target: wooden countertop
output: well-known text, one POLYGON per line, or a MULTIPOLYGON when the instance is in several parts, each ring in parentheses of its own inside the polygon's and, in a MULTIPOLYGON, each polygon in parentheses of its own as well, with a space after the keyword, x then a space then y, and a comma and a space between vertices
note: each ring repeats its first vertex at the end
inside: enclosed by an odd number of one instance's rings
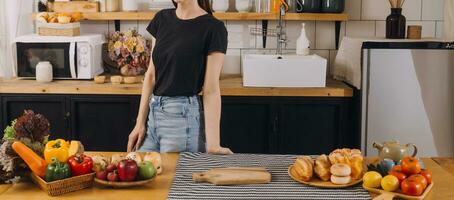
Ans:
MULTIPOLYGON (((166 199, 175 173, 176 163, 178 159, 178 154, 175 153, 171 154, 162 154, 164 172, 156 178, 158 179, 145 186, 125 189, 115 189, 115 190, 95 185, 93 188, 78 191, 66 194, 53 198, 40 190, 37 186, 30 182, 27 182, 14 185, 0 185, 0 199, 5 200, 44 200, 48 199, 71 200, 75 199, 94 200, 101 200, 130 199, 132 198, 136 200, 147 199, 166 199)), ((423 160, 427 168, 431 170, 433 174, 434 187, 432 191, 425 200, 433 200, 454 199, 454 191, 452 188, 452 183, 454 183, 454 175, 450 174, 445 167, 454 163, 454 158, 433 159, 429 158, 424 158, 423 160), (442 163, 438 164, 435 160, 442 163)), ((102 153, 105 155, 110 155, 114 153, 102 153)), ((93 152, 90 154, 97 154, 93 152)))
MULTIPOLYGON (((100 84, 96 84, 92 81, 70 80, 60 80, 49 83, 39 83, 34 80, 19 80, 21 79, 3 80, 0 77, 0 93, 21 94, 92 94, 115 95, 141 95, 142 84, 128 84, 114 85, 110 83, 100 84)), ((339 81, 331 80, 327 80, 327 87, 321 88, 267 88, 245 87, 242 84, 242 78, 238 75, 221 76, 220 88, 221 87, 221 96, 295 96, 318 97, 353 97, 353 89, 339 81)))

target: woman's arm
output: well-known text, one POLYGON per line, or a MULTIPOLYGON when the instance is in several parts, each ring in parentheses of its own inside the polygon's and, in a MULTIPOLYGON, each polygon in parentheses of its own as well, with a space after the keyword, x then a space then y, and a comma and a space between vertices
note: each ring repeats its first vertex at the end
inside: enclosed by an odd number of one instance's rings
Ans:
POLYGON ((221 105, 221 101, 219 81, 222 67, 224 60, 224 53, 214 52, 216 53, 211 53, 208 57, 204 84, 203 89, 203 101, 205 121, 205 131, 207 143, 207 152, 215 154, 232 154, 231 149, 220 147, 220 125, 221 105))
MULTIPOLYGON (((155 84, 155 67, 151 58, 150 63, 146 73, 145 74, 142 90, 139 110, 135 126, 129 136, 127 150, 129 152, 138 150, 142 144, 145 134, 146 128, 146 124, 147 116, 149 112, 149 100, 154 88, 155 84)), ((152 42, 153 49, 155 44, 155 40, 153 37, 152 42)), ((152 50, 151 56, 153 52, 152 50)))

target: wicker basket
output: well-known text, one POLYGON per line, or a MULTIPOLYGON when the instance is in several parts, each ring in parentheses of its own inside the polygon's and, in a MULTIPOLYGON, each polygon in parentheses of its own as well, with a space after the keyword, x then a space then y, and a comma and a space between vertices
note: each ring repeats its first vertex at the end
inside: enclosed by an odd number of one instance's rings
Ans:
POLYGON ((84 175, 69 178, 61 180, 51 182, 47 182, 38 176, 32 173, 31 172, 31 177, 32 179, 40 188, 51 196, 57 196, 63 194, 72 192, 86 188, 90 187, 93 185, 95 173, 92 173, 84 175))
POLYGON ((37 23, 37 31, 39 35, 46 36, 79 36, 80 34, 80 25, 79 21, 74 23, 63 24, 53 23, 37 23))

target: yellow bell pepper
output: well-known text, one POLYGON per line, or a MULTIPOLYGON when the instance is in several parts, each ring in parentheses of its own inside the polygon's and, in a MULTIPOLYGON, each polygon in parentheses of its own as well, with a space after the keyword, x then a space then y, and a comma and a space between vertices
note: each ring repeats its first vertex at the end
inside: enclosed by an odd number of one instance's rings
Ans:
POLYGON ((53 140, 48 142, 45 146, 44 153, 44 157, 46 161, 48 164, 52 163, 52 158, 56 157, 58 161, 65 163, 67 162, 69 155, 69 143, 62 139, 56 139, 58 140, 53 140))

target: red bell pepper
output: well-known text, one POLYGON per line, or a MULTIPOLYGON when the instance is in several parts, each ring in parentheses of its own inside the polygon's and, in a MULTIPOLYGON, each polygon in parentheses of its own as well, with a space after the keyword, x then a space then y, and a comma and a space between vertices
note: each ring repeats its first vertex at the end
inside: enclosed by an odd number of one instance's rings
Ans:
POLYGON ((71 156, 68 160, 68 163, 71 169, 72 175, 74 176, 78 176, 90 173, 92 172, 93 165, 93 161, 91 157, 87 156, 82 154, 83 155, 75 155, 71 156))

